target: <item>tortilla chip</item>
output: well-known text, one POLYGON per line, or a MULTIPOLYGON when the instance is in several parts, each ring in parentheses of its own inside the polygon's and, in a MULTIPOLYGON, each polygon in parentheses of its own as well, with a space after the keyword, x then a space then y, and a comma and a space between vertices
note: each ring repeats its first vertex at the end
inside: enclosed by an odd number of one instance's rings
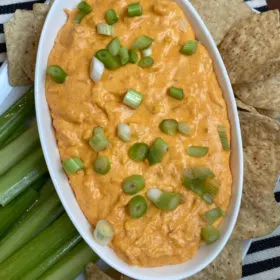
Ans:
POLYGON ((257 110, 260 114, 264 115, 273 119, 279 119, 280 117, 280 110, 276 111, 270 110, 257 109, 257 110))
POLYGON ((233 25, 253 14, 252 10, 245 4, 243 0, 207 0, 190 0, 190 1, 196 9, 200 15, 207 26, 215 41, 218 46, 222 40, 227 33, 233 25))
POLYGON ((230 240, 225 247, 218 257, 209 265, 205 269, 194 276, 187 279, 192 280, 236 280, 242 278, 242 241, 234 240, 230 240))
POLYGON ((34 13, 42 16, 46 16, 50 8, 50 5, 48 4, 35 3, 33 6, 33 11, 34 13))
POLYGON ((110 277, 101 270, 100 269, 96 264, 92 263, 91 263, 86 266, 86 268, 87 280, 114 280, 114 279, 110 277))
POLYGON ((232 84, 248 83, 254 80, 255 73, 259 73, 267 61, 278 57, 280 49, 280 33, 279 10, 273 10, 260 14, 256 14, 249 17, 233 27, 225 37, 219 47, 221 53, 228 71, 232 84))
POLYGON ((258 108, 271 111, 277 111, 280 106, 280 59, 275 61, 271 61, 267 63, 264 68, 262 68, 261 72, 254 76, 254 81, 250 83, 244 84, 239 84, 234 87, 234 89, 236 96, 246 103, 258 108))
POLYGON ((21 10, 17 10, 13 16, 8 22, 4 24, 4 29, 6 41, 7 48, 8 64, 8 69, 9 81, 12 86, 28 85, 32 83, 32 81, 26 74, 23 69, 24 61, 25 50, 27 45, 30 41, 33 34, 33 29, 34 15, 32 11, 21 10))
POLYGON ((257 113, 257 110, 253 107, 244 103, 240 100, 236 98, 235 100, 237 105, 237 107, 240 111, 241 110, 248 112, 252 112, 257 113))
POLYGON ((259 114, 243 112, 239 112, 242 131, 244 152, 244 178, 242 203, 237 223, 232 237, 238 240, 244 240, 264 236, 270 233, 280 225, 280 206, 275 202, 274 191, 280 170, 280 122, 259 114))

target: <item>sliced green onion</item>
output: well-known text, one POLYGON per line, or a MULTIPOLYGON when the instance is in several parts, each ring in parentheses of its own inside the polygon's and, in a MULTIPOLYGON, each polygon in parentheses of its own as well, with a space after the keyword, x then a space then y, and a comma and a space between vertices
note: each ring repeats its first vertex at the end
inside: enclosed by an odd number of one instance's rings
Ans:
POLYGON ((193 177, 194 178, 205 179, 210 178, 214 178, 215 176, 215 175, 208 167, 200 166, 195 166, 197 167, 192 167, 190 170, 193 177))
POLYGON ((125 65, 128 64, 130 58, 129 56, 129 52, 128 48, 122 47, 121 47, 119 51, 120 61, 121 65, 125 65))
POLYGON ((142 68, 149 68, 153 66, 154 62, 153 58, 151 57, 144 57, 139 61, 138 65, 142 68))
POLYGON ((133 42, 132 47, 134 49, 139 50, 143 50, 148 48, 152 45, 153 41, 153 39, 147 36, 141 36, 133 42))
POLYGON ((208 147, 196 146, 192 146, 188 147, 188 149, 187 154, 192 157, 200 158, 206 156, 208 153, 209 149, 208 147))
POLYGON ((108 46, 108 49, 110 53, 114 56, 117 56, 119 53, 121 46, 119 38, 114 38, 110 43, 108 46))
POLYGON ((128 13, 129 17, 134 17, 143 15, 142 14, 142 8, 140 3, 138 2, 139 3, 135 3, 128 5, 128 13))
POLYGON ((97 30, 98 34, 108 36, 112 36, 114 35, 114 31, 113 26, 106 24, 101 23, 97 25, 97 30))
POLYGON ((94 132, 94 136, 93 137, 89 142, 91 146, 96 152, 100 152, 104 150, 108 147, 110 143, 106 137, 103 131, 102 132, 99 128, 95 128, 94 132))
POLYGON ((220 208, 216 208, 212 209, 208 211, 203 215, 203 219, 209 224, 213 224, 214 223, 220 218, 225 215, 224 211, 220 208))
POLYGON ((86 15, 85 13, 79 11, 76 15, 74 19, 74 23, 80 24, 82 20, 86 15))
POLYGON ((70 174, 73 174, 77 172, 82 169, 83 169, 84 165, 82 161, 77 157, 73 157, 75 158, 71 158, 65 161, 64 161, 62 165, 66 172, 70 174))
POLYGON ((129 89, 126 94, 123 100, 123 103, 133 109, 137 109, 141 104, 142 103, 144 98, 143 94, 140 93, 133 89, 129 89))
POLYGON ((108 50, 104 49, 103 50, 99 50, 96 54, 96 57, 104 64, 107 69, 111 69, 112 70, 116 69, 120 67, 120 65, 116 57, 113 56, 108 50))
POLYGON ((178 127, 178 122, 176 120, 172 119, 165 119, 167 120, 163 120, 160 125, 160 128, 163 133, 170 135, 175 135, 177 133, 178 127))
POLYGON ((150 48, 152 47, 148 48, 142 51, 143 56, 146 57, 151 57, 152 55, 152 48, 150 48))
POLYGON ((131 147, 129 151, 129 155, 130 159, 134 160, 135 161, 144 161, 148 155, 149 147, 147 144, 143 143, 136 143, 131 147))
POLYGON ((67 74, 60 66, 56 65, 52 65, 47 68, 47 74, 56 82, 60 84, 64 83, 66 79, 67 75, 67 74))
POLYGON ((155 206, 162 210, 171 211, 171 210, 175 210, 179 205, 182 199, 182 195, 178 193, 166 192, 164 192, 157 188, 151 188, 153 189, 149 189, 147 193, 147 197, 155 204, 155 206))
POLYGON ((138 59, 139 58, 137 53, 133 50, 130 50, 129 53, 130 59, 129 57, 129 62, 133 64, 137 63, 138 59))
POLYGON ((213 204, 214 200, 213 202, 213 197, 209 194, 208 193, 204 193, 202 196, 202 198, 204 201, 205 202, 210 205, 213 204))
POLYGON ((128 208, 129 214, 132 218, 136 218, 137 219, 142 217, 147 211, 147 203, 144 197, 139 195, 138 195, 134 197, 129 201, 128 208))
POLYGON ((77 7, 79 11, 83 12, 84 14, 88 14, 92 12, 92 7, 85 1, 81 1, 78 5, 77 7))
POLYGON ((163 159, 166 153, 168 152, 169 148, 168 144, 161 138, 157 138, 149 150, 148 156, 147 157, 149 161, 150 165, 154 165, 160 163, 163 159))
POLYGON ((102 78, 105 68, 104 64, 97 58, 95 57, 93 57, 91 62, 90 71, 90 76, 92 80, 96 83, 100 81, 102 78))
POLYGON ((144 177, 140 175, 133 175, 125 179, 125 180, 122 185, 123 190, 126 194, 133 195, 137 193, 143 189, 144 189, 145 185, 144 177))
POLYGON ((109 172, 111 168, 111 164, 108 158, 109 157, 103 156, 97 156, 95 160, 94 159, 93 167, 95 172, 99 174, 104 175, 108 173, 109 172))
POLYGON ((100 134, 98 133, 104 134, 104 128, 102 127, 95 127, 93 130, 93 135, 95 135, 100 134))
POLYGON ((202 228, 201 235, 202 235, 202 239, 204 240, 206 244, 211 244, 218 240, 220 238, 220 234, 218 229, 217 229, 211 225, 209 225, 204 228, 202 228))
POLYGON ((97 243, 103 246, 107 245, 113 239, 114 233, 114 229, 112 225, 106 220, 99 220, 94 230, 94 238, 97 243))
POLYGON ((218 132, 219 136, 223 149, 223 150, 228 151, 230 151, 230 146, 229 141, 227 136, 226 127, 223 125, 219 125, 218 128, 218 132))
POLYGON ((178 129, 181 134, 186 135, 190 135, 192 131, 192 129, 190 125, 188 123, 184 122, 179 122, 178 125, 178 129))
POLYGON ((217 194, 219 190, 220 186, 221 185, 219 181, 218 181, 214 178, 210 178, 205 181, 205 183, 204 192, 210 195, 214 198, 217 194))
POLYGON ((118 126, 118 136, 121 140, 125 142, 129 142, 131 139, 131 129, 129 125, 123 123, 119 123, 118 126))
POLYGON ((119 19, 114 9, 111 9, 107 11, 105 15, 106 22, 110 25, 112 25, 116 23, 116 21, 117 23, 119 19))
POLYGON ((195 53, 197 49, 198 43, 198 41, 194 40, 188 40, 185 44, 181 49, 181 53, 182 53, 186 55, 191 55, 195 53))
POLYGON ((173 86, 173 87, 170 88, 170 96, 178 100, 183 100, 184 98, 184 93, 183 89, 179 88, 177 88, 173 86))

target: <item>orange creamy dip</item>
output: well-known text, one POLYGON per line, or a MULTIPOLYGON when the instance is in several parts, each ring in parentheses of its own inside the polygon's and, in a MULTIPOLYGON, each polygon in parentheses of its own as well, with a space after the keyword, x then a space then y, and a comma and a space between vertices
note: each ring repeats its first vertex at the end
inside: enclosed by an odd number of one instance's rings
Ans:
POLYGON ((200 44, 195 54, 191 56, 182 55, 179 50, 186 41, 195 39, 195 34, 180 8, 172 1, 142 0, 143 16, 131 18, 127 17, 127 6, 136 0, 88 0, 94 11, 84 18, 80 25, 72 23, 77 11, 68 12, 68 21, 59 33, 49 59, 49 65, 57 64, 63 68, 69 75, 64 84, 57 84, 48 77, 46 83, 47 100, 51 109, 58 145, 62 161, 78 156, 85 164, 84 170, 68 177, 80 207, 93 226, 101 219, 108 219, 115 229, 115 236, 110 245, 118 256, 130 264, 141 266, 158 266, 181 263, 193 257, 201 244, 201 228, 207 224, 201 217, 208 210, 219 206, 226 212, 231 196, 232 177, 229 164, 231 153, 223 151, 217 131, 217 125, 225 124, 229 136, 230 130, 226 105, 214 71, 212 61, 205 47, 200 44), (121 18, 115 26, 115 36, 119 37, 123 46, 130 47, 133 41, 141 35, 145 35, 155 39, 152 46, 155 63, 152 68, 143 69, 135 64, 129 64, 114 71, 106 70, 101 81, 96 84, 91 80, 89 73, 91 59, 98 50, 106 48, 112 38, 96 34, 97 23, 105 23, 104 13, 113 7, 121 18), (164 191, 178 192, 184 195, 186 201, 173 211, 167 212, 158 209, 147 199, 148 211, 141 219, 134 219, 129 216, 126 207, 131 197, 122 191, 122 180, 134 174, 144 175, 146 186, 139 194, 145 196, 148 188, 157 187, 164 191), (220 189, 213 205, 209 206, 195 194, 182 186, 180 178, 181 172, 191 166, 209 166, 221 183, 220 189), (144 142, 150 145, 157 137, 161 137, 168 143, 170 150, 159 165, 149 166, 148 162, 135 162, 129 159, 128 150, 136 142, 144 142), (96 174, 93 170, 93 162, 97 154, 93 151, 88 142, 96 125, 105 127, 105 133, 111 144, 109 148, 99 154, 108 156, 112 165, 110 172, 104 176, 96 174), (190 123, 194 132, 189 136, 178 135, 170 136, 162 133, 158 127, 162 119, 173 119, 190 123), (144 94, 144 101, 137 110, 132 110, 122 103, 123 96, 130 87, 144 94), (117 136, 116 130, 119 122, 129 124, 132 129, 132 142, 123 143, 117 136), (208 156, 201 158, 192 158, 186 154, 187 146, 209 146, 208 156), (172 86, 184 89, 185 97, 182 102, 170 97, 167 90, 172 86))

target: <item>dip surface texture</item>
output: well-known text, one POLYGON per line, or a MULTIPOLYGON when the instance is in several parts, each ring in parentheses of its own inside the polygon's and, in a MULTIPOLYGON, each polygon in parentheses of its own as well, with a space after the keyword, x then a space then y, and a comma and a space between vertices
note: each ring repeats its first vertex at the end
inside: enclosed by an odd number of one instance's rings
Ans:
MULTIPOLYGON (((200 43, 195 54, 187 57, 179 52, 186 41, 195 39, 195 34, 180 8, 173 1, 142 0, 143 16, 130 18, 127 15, 127 5, 136 2, 132 0, 88 0, 94 11, 86 16, 80 24, 72 23, 77 11, 68 12, 68 21, 59 33, 49 59, 49 65, 58 64, 69 74, 64 84, 57 84, 48 76, 46 83, 47 100, 50 107, 62 162, 73 157, 79 157, 85 164, 85 169, 68 177, 81 209, 94 227, 100 219, 107 219, 113 226, 116 233, 110 245, 118 256, 130 264, 141 266, 158 266, 181 263, 193 257, 201 244, 201 228, 207 225, 201 217, 208 210, 218 207, 226 211, 231 197, 232 179, 230 168, 230 152, 223 151, 217 130, 217 125, 224 124, 229 137, 230 131, 226 105, 214 71, 212 61, 206 49, 200 43), (145 35, 154 39, 152 47, 155 64, 151 68, 143 69, 136 64, 129 64, 114 71, 106 70, 101 81, 96 84, 91 80, 89 73, 91 59, 99 49, 105 49, 112 38, 97 34, 96 28, 98 23, 105 23, 104 13, 113 7, 121 19, 114 26, 115 36, 119 38, 123 46, 130 48, 133 41, 141 35, 145 35), (147 199, 148 212, 138 220, 128 216, 127 205, 132 196, 126 195, 122 189, 123 180, 134 174, 144 175, 146 187, 139 194, 145 197, 148 189, 155 187, 172 192, 178 192, 184 195, 184 202, 173 211, 165 212, 157 208, 147 199), (194 193, 186 189, 181 183, 181 172, 192 166, 207 166, 214 172, 221 185, 214 204, 208 205, 194 193), (147 161, 141 162, 132 161, 128 156, 128 150, 135 142, 144 142, 151 145, 158 136, 162 138, 169 144, 169 151, 160 164, 150 166, 147 161), (99 175, 93 171, 93 162, 97 155, 89 145, 93 130, 97 126, 104 127, 105 133, 111 144, 109 148, 98 154, 108 156, 111 162, 111 171, 105 175, 99 175), (161 132, 159 125, 163 119, 175 119, 179 122, 187 122, 192 126, 193 130, 190 136, 184 136, 179 133, 172 137, 161 132), (137 110, 132 110, 122 103, 123 97, 130 87, 145 95, 143 103, 137 110), (119 121, 128 124, 132 130, 132 141, 126 144, 117 137, 117 128, 119 121), (199 158, 189 157, 186 152, 189 146, 207 146, 210 150, 205 157, 199 158), (186 97, 181 101, 171 98, 168 93, 171 86, 183 88, 186 97)), ((214 225, 221 224, 221 218, 214 225)))

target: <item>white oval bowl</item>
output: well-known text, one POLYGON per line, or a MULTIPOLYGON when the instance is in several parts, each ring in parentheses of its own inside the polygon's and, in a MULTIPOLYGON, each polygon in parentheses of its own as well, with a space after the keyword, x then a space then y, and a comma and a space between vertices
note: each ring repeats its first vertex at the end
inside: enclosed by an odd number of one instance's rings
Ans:
POLYGON ((92 227, 87 220, 80 208, 66 176, 62 169, 60 157, 52 125, 52 121, 45 95, 45 81, 47 64, 49 55, 54 45, 55 40, 59 31, 67 20, 64 10, 66 8, 71 10, 75 8, 80 0, 61 0, 54 2, 53 6, 46 20, 42 33, 37 58, 35 82, 36 110, 41 143, 50 174, 57 192, 68 215, 84 239, 93 250, 104 260, 111 266, 120 272, 132 278, 143 280, 177 280, 192 276, 204 268, 216 258, 227 242, 235 225, 240 206, 242 192, 243 176, 243 157, 240 127, 236 105, 229 78, 227 72, 217 48, 208 30, 195 10, 187 0, 175 0, 183 10, 185 14, 195 31, 197 37, 207 48, 213 61, 217 77, 227 103, 229 117, 232 129, 231 133, 232 145, 231 168, 233 177, 232 194, 231 202, 225 218, 220 228, 221 234, 220 240, 209 246, 202 246, 193 259, 181 264, 152 268, 143 268, 130 266, 119 258, 109 246, 103 247, 99 245, 94 241, 92 233, 92 227))

